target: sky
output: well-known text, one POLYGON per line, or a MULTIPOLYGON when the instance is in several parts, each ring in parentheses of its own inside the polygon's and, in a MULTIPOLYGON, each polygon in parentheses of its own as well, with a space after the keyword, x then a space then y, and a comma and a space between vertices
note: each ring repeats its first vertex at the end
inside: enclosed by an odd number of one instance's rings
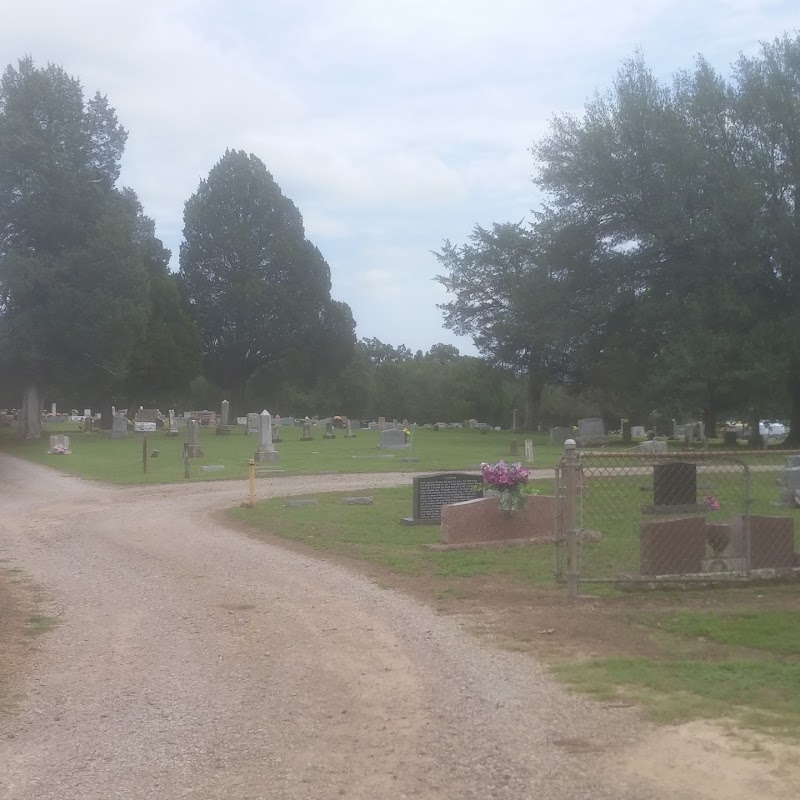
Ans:
POLYGON ((105 93, 129 134, 120 182, 134 189, 178 267, 184 204, 228 147, 256 154, 303 214, 307 237, 318 246, 332 269, 332 296, 351 305, 359 336, 426 351, 435 342, 455 344, 463 353, 476 354, 472 341, 444 329, 440 304, 449 298, 434 278, 440 270, 434 254, 446 240, 464 244, 475 226, 528 219, 544 200, 532 180, 537 168, 529 148, 546 133, 553 115, 581 112, 587 99, 611 86, 621 62, 640 49, 653 71, 666 79, 677 70, 691 68, 698 53, 725 73, 740 53, 754 54, 761 42, 800 28, 800 4, 795 0, 462 0, 260 0, 26 0, 0 0, 0 60, 4 66, 30 54, 37 64, 56 63, 81 81, 87 94, 105 93))

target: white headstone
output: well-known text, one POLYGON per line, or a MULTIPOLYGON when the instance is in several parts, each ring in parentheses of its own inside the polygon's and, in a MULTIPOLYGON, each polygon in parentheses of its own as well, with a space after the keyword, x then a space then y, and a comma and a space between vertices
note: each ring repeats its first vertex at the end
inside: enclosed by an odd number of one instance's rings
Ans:
POLYGON ((51 413, 52 415, 56 415, 57 411, 56 410, 57 408, 56 403, 52 403, 51 408, 51 413))
POLYGON ((266 409, 260 414, 260 442, 257 450, 254 456, 254 461, 273 461, 277 460, 278 455, 273 444, 272 427, 272 417, 266 409))
POLYGON ((92 415, 91 409, 89 408, 85 408, 83 413, 84 417, 91 417, 92 415))
POLYGON ((666 441, 654 440, 650 441, 646 441, 639 444, 637 449, 642 452, 655 453, 665 453, 669 450, 666 441))
POLYGON ((71 454, 70 443, 70 437, 65 435, 50 435, 50 446, 48 452, 50 454, 71 454))
POLYGON ((525 455, 525 459, 527 463, 533 463, 534 459, 534 455, 533 440, 524 440, 525 455))

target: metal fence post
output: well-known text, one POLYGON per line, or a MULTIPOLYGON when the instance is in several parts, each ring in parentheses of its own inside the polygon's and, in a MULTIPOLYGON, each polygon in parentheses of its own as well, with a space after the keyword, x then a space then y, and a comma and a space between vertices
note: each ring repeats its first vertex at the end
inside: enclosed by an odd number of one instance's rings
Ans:
POLYGON ((566 540, 566 575, 568 595, 574 598, 578 595, 579 575, 577 557, 577 540, 578 536, 577 521, 578 486, 580 467, 575 440, 568 438, 565 442, 564 477, 565 493, 564 520, 566 540))
POLYGON ((249 459, 249 506, 252 508, 255 504, 255 463, 254 459, 249 459))

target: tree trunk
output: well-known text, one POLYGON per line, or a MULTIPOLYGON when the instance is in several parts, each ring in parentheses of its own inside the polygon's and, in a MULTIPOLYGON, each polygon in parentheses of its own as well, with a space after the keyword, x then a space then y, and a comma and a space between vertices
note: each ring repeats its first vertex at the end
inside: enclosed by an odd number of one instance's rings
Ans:
POLYGON ((760 416, 754 413, 749 420, 749 424, 748 449, 763 449, 763 440, 760 431, 760 416))
POLYGON ((716 423, 716 417, 714 409, 710 407, 706 407, 703 412, 703 419, 706 439, 717 438, 716 423))
POLYGON ((790 429, 786 439, 782 445, 787 448, 796 448, 800 447, 800 375, 793 380, 791 388, 791 406, 790 429))
POLYGON ((237 382, 230 388, 229 409, 230 419, 235 419, 241 416, 245 416, 248 412, 245 406, 245 395, 248 378, 245 379, 237 382))
POLYGON ((541 397, 544 386, 544 381, 540 372, 535 365, 531 365, 528 370, 524 429, 530 431, 534 431, 538 428, 541 397))
POLYGON ((37 383, 32 382, 25 388, 22 406, 20 413, 19 424, 19 429, 22 436, 26 439, 37 439, 41 438, 42 430, 42 398, 40 387, 37 383))
POLYGON ((100 429, 105 430, 110 430, 113 428, 112 399, 110 394, 101 400, 100 409, 101 416, 100 429))

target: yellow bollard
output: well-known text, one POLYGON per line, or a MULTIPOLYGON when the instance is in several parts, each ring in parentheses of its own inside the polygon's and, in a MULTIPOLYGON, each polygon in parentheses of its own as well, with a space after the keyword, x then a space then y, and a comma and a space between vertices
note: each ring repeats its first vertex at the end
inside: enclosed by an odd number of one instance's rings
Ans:
POLYGON ((254 508, 255 502, 255 462, 252 458, 249 461, 249 493, 250 497, 249 506, 254 508))

